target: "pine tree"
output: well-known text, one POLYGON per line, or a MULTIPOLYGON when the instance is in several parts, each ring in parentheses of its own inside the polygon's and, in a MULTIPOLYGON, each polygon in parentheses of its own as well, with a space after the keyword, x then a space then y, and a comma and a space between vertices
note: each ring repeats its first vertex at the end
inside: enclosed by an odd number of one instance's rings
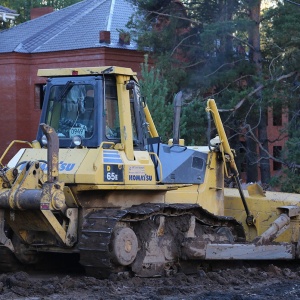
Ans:
POLYGON ((270 106, 279 111, 283 109, 287 110, 289 114, 289 121, 285 131, 281 132, 279 136, 288 135, 289 138, 279 157, 273 157, 273 161, 281 164, 285 167, 282 172, 278 177, 273 178, 271 183, 283 191, 288 192, 300 192, 299 186, 300 182, 299 176, 300 162, 299 150, 300 140, 300 125, 299 127, 300 107, 299 101, 300 93, 300 85, 298 72, 300 65, 300 26, 299 22, 300 14, 300 1, 278 3, 278 6, 268 11, 263 29, 263 34, 265 35, 266 41, 264 48, 265 57, 269 67, 266 71, 269 79, 269 84, 264 91, 268 94, 270 106))

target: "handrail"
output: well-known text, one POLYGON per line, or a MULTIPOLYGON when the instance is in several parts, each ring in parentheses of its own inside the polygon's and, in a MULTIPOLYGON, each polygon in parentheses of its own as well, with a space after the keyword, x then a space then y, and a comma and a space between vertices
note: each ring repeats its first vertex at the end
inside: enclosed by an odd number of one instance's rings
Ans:
MULTIPOLYGON (((234 154, 231 148, 230 147, 225 130, 222 123, 218 110, 214 99, 209 99, 207 102, 207 106, 206 111, 211 113, 213 117, 214 121, 218 134, 220 138, 220 142, 222 146, 222 149, 220 149, 222 153, 223 159, 227 159, 223 162, 229 162, 231 173, 232 171, 234 177, 235 176, 239 176, 237 167, 235 163, 234 154), (224 154, 223 156, 223 152, 225 152, 224 154), (226 156, 225 158, 225 154, 226 152, 226 156)), ((232 175, 231 176, 228 174, 230 178, 232 175)))
POLYGON ((247 215, 246 222, 248 226, 253 226, 255 221, 253 216, 248 207, 244 193, 241 186, 238 170, 235 162, 234 155, 234 151, 230 147, 228 139, 220 117, 219 112, 214 99, 209 99, 207 102, 207 106, 206 111, 212 115, 214 120, 215 125, 220 139, 220 150, 224 162, 224 166, 225 172, 227 177, 232 177, 234 178, 241 198, 245 211, 247 215), (230 170, 232 174, 228 174, 227 164, 226 166, 227 161, 229 164, 230 170))
POLYGON ((3 163, 2 162, 2 161, 12 146, 16 143, 26 144, 30 146, 32 149, 33 147, 32 143, 28 142, 29 141, 17 140, 13 140, 6 149, 2 155, 0 159, 0 163, 1 167, 4 167, 3 163))
POLYGON ((151 137, 159 137, 156 127, 154 123, 148 107, 146 104, 144 107, 144 112, 146 120, 149 133, 151 137))

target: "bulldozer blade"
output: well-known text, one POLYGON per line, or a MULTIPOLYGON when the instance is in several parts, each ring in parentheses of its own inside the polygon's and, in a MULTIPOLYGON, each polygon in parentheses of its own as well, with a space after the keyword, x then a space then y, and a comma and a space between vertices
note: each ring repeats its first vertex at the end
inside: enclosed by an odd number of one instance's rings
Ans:
POLYGON ((277 260, 275 259, 284 260, 290 260, 295 258, 295 249, 294 245, 288 244, 257 245, 253 244, 208 244, 206 250, 206 254, 205 258, 211 260, 219 260, 217 259, 226 260, 277 260))

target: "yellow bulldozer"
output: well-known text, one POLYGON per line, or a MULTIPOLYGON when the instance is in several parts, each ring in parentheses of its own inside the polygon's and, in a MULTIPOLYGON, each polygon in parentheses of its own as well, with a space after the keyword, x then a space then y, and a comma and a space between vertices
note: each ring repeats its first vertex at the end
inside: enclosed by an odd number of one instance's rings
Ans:
POLYGON ((27 143, 30 147, 19 150, 6 166, 2 162, 13 145, 25 141, 13 141, 0 158, 0 238, 1 248, 12 253, 21 263, 35 263, 41 253, 77 253, 87 274, 97 277, 106 277, 115 272, 129 272, 142 277, 161 276, 175 272, 189 265, 197 270, 197 265, 206 261, 225 260, 294 260, 299 258, 300 195, 264 192, 258 184, 250 185, 247 190, 242 190, 234 158, 234 154, 230 147, 214 99, 207 102, 207 113, 213 119, 218 135, 212 138, 208 146, 186 146, 179 137, 177 129, 169 144, 163 144, 160 139, 145 100, 141 95, 136 74, 130 68, 112 67, 49 69, 38 70, 38 75, 47 78, 43 107, 36 140, 27 143), (237 189, 224 189, 224 176, 234 178, 237 189))

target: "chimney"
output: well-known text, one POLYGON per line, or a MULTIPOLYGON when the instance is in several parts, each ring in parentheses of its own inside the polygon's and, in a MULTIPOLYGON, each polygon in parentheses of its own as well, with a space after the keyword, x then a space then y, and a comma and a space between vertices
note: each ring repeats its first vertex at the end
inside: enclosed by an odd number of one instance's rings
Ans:
POLYGON ((100 31, 99 35, 100 43, 105 43, 110 44, 111 40, 110 39, 110 31, 100 31))
POLYGON ((54 11, 54 8, 52 7, 40 7, 36 8, 32 8, 30 11, 30 19, 32 20, 34 19, 50 13, 54 11))
POLYGON ((120 32, 119 35, 119 44, 122 45, 130 45, 130 34, 125 32, 120 32))

